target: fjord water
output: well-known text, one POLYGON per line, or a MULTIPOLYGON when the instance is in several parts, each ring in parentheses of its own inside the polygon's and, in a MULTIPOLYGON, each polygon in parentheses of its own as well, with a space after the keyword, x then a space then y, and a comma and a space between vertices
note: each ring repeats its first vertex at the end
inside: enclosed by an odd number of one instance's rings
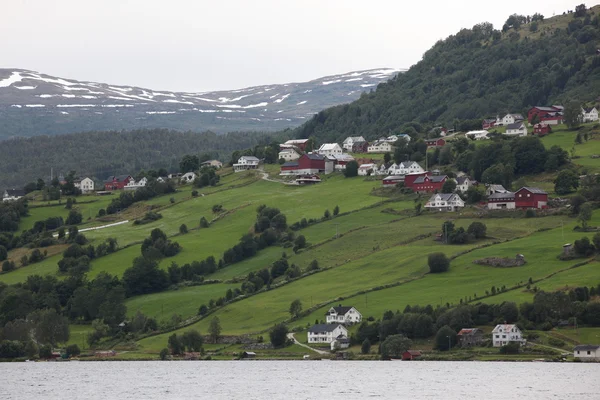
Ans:
POLYGON ((157 362, 102 362, 0 363, 0 399, 120 399, 313 399, 325 397, 329 399, 442 399, 449 400, 471 398, 491 400, 496 399, 600 399, 599 382, 600 364, 568 363, 454 362, 280 361, 257 361, 157 362))

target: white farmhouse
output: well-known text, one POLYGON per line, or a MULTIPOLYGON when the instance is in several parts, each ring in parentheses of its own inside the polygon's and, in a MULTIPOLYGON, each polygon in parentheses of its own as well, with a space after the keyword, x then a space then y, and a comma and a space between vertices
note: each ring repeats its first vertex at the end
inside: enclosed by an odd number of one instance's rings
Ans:
POLYGON ((456 180, 457 184, 456 189, 462 193, 466 193, 468 189, 474 185, 474 181, 470 180, 467 176, 460 176, 456 178, 456 180))
POLYGON ((506 130, 505 135, 514 136, 526 136, 527 134, 527 128, 524 122, 520 121, 515 123, 509 124, 506 126, 506 130))
POLYGON ((308 332, 308 343, 331 343, 335 340, 339 338, 348 337, 348 331, 343 325, 339 324, 318 324, 311 327, 308 332))
POLYGON ((394 163, 388 170, 388 175, 404 175, 411 174, 424 173, 425 171, 417 162, 411 161, 405 161, 398 164, 394 163))
POLYGON ((425 205, 424 207, 428 209, 434 210, 445 211, 455 211, 460 208, 464 208, 465 204, 463 200, 457 194, 453 193, 449 194, 439 193, 433 195, 425 205))
POLYGON ((489 139, 488 134, 489 132, 486 130, 472 130, 474 131, 470 131, 465 134, 466 137, 475 140, 482 140, 489 139))
POLYGON ((341 349, 346 349, 350 347, 350 341, 351 340, 346 337, 339 337, 333 340, 330 345, 331 351, 333 351, 341 349))
POLYGON ((344 149, 351 152, 353 148, 353 145, 358 142, 363 142, 367 141, 361 136, 359 136, 357 137, 347 137, 344 141, 342 145, 343 149, 344 149))
POLYGON ((598 111, 595 107, 591 107, 593 108, 582 108, 581 117, 582 122, 593 122, 598 121, 599 118, 598 111))
POLYGON ((362 315, 356 308, 352 307, 342 306, 341 304, 337 307, 331 307, 326 314, 326 322, 329 324, 339 323, 342 324, 353 324, 358 323, 362 321, 362 315))
POLYGON ((520 114, 507 114, 502 119, 498 118, 496 124, 497 125, 502 125, 506 126, 510 124, 513 124, 517 122, 521 122, 524 121, 524 117, 520 114))
POLYGON ((320 148, 315 152, 317 153, 324 156, 331 156, 340 155, 343 153, 343 149, 336 143, 325 143, 320 146, 320 148))
POLYGON ((296 148, 286 148, 281 150, 278 154, 278 159, 283 159, 287 162, 288 161, 294 161, 300 158, 300 154, 294 149, 296 148))
POLYGON ((362 164, 358 169, 358 175, 361 176, 365 176, 369 175, 369 171, 371 171, 371 175, 376 175, 378 170, 377 164, 372 163, 368 163, 366 164, 362 164))
POLYGON ((574 358, 580 359, 582 361, 600 361, 600 345, 579 345, 574 348, 574 358))
POLYGON ((369 144, 367 152, 370 153, 382 153, 393 152, 394 147, 393 146, 390 142, 383 140, 379 140, 369 144))
POLYGON ((257 157, 251 156, 243 156, 239 158, 237 163, 233 164, 234 172, 239 172, 252 169, 257 169, 260 161, 257 157))
POLYGON ((411 141, 411 137, 407 134, 400 134, 396 136, 400 139, 404 139, 406 142, 410 142, 411 141))
POLYGON ((80 189, 83 194, 89 193, 93 191, 94 191, 94 182, 91 178, 87 177, 83 178, 81 178, 74 180, 74 186, 79 189, 80 189))
POLYGON ((4 201, 15 201, 25 196, 25 191, 21 189, 7 189, 6 191, 5 189, 2 199, 4 201))
POLYGON ((520 329, 516 325, 512 324, 501 324, 496 326, 492 332, 493 347, 501 347, 511 342, 516 342, 524 345, 526 342, 520 329))
POLYGON ((137 183, 134 179, 130 179, 126 185, 124 186, 124 190, 136 190, 142 187, 145 187, 148 181, 146 177, 142 177, 137 183))

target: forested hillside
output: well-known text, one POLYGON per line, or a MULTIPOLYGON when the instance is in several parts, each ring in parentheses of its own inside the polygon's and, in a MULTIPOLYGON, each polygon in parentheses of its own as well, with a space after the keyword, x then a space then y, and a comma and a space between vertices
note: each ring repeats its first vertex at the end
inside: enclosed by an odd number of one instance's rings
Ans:
POLYGON ((66 176, 72 169, 80 174, 102 179, 110 175, 136 173, 142 169, 157 168, 165 168, 170 171, 177 171, 182 154, 205 154, 205 157, 229 159, 232 152, 239 149, 253 147, 258 144, 266 143, 285 134, 235 133, 220 135, 211 132, 199 133, 188 132, 184 133, 161 129, 150 130, 96 132, 62 135, 52 137, 44 136, 15 139, 3 141, 0 147, 0 188, 21 187, 26 183, 40 177, 45 179, 50 177, 50 169, 53 168, 55 176, 62 173, 66 176))
POLYGON ((423 59, 403 74, 398 75, 388 82, 379 84, 376 91, 363 95, 356 102, 325 109, 295 131, 296 137, 305 138, 315 134, 320 140, 340 140, 348 136, 359 134, 371 139, 391 131, 398 131, 411 122, 423 124, 442 124, 451 128, 460 120, 478 119, 508 112, 523 112, 532 105, 565 103, 571 101, 587 103, 594 102, 600 93, 599 17, 600 5, 586 11, 584 6, 578 6, 575 12, 547 19, 536 13, 532 18, 513 14, 500 32, 488 23, 479 24, 470 29, 465 29, 437 43, 425 53, 423 59))

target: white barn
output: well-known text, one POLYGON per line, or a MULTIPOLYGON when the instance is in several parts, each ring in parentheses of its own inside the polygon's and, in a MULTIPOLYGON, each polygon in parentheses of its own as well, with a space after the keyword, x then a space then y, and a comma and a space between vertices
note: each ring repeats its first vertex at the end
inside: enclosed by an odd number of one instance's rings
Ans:
POLYGON ((91 178, 87 177, 83 178, 81 178, 74 181, 74 186, 79 189, 80 189, 83 194, 89 193, 94 191, 94 182, 91 178))
POLYGON ((600 345, 579 345, 574 348, 574 358, 580 359, 582 361, 600 361, 600 345))

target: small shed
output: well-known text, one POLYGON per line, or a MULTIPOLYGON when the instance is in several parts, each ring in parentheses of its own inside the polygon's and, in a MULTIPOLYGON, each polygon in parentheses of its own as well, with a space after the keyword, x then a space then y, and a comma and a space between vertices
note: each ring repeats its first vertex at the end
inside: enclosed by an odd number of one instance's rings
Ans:
POLYGON ((402 360, 412 360, 420 358, 422 355, 421 351, 417 350, 408 350, 403 353, 402 354, 402 360))
POLYGON ((241 358, 244 359, 252 359, 256 358, 256 353, 254 352, 244 351, 242 354, 241 358))

